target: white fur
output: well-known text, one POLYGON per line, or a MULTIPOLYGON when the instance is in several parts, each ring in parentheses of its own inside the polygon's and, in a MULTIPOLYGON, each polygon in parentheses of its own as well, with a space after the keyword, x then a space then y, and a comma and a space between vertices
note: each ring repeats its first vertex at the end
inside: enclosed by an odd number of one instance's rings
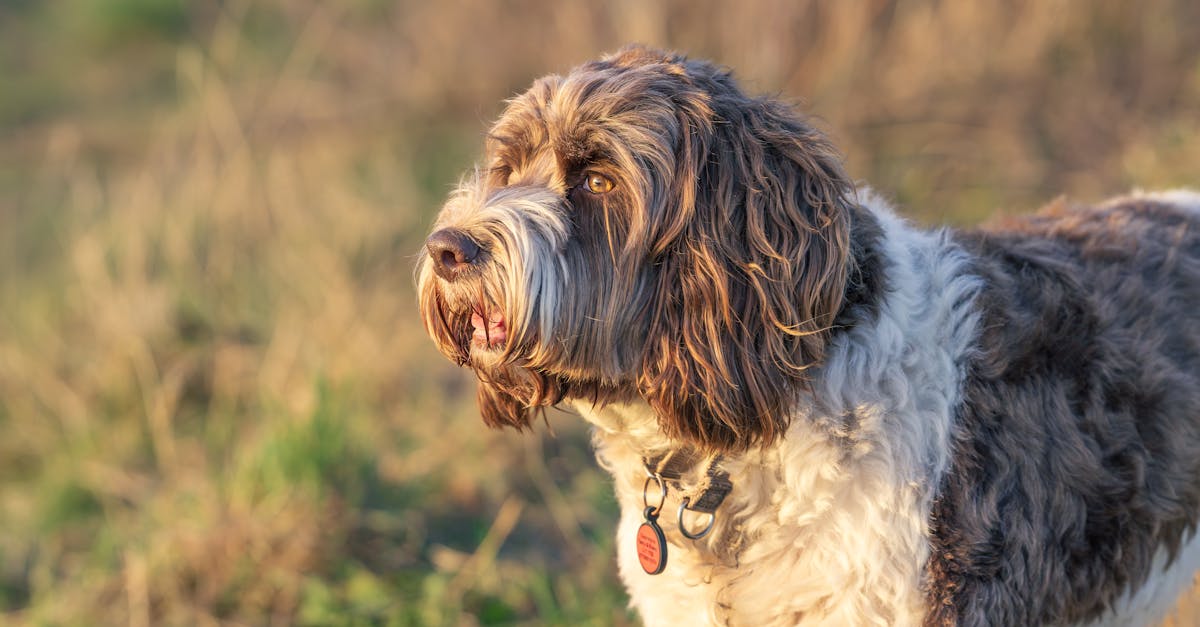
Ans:
MULTIPOLYGON (((444 206, 434 229, 450 227, 466 231, 477 241, 484 242, 495 258, 491 261, 497 268, 493 297, 504 309, 502 313, 510 328, 520 330, 534 329, 543 337, 551 337, 562 301, 561 286, 568 284, 565 278, 570 274, 560 255, 569 237, 571 228, 567 215, 553 209, 559 204, 561 190, 524 188, 517 191, 506 187, 485 196, 486 187, 478 183, 483 174, 475 171, 474 176, 461 184, 444 206)), ((477 364, 488 364, 501 360, 502 353, 490 351, 475 351, 472 356, 477 364)), ((433 281, 433 266, 427 263, 420 266, 419 282, 424 285, 433 281)), ((444 288, 448 294, 460 289, 456 283, 446 283, 444 288)), ((474 299, 477 293, 468 293, 467 299, 474 299)), ((520 344, 520 338, 514 338, 513 344, 520 344)), ((539 356, 533 353, 529 358, 536 360, 539 356)))
POLYGON ((670 542, 667 570, 658 576, 645 575, 636 559, 634 535, 642 520, 643 454, 673 447, 660 431, 649 407, 643 404, 611 406, 598 410, 582 402, 576 408, 597 427, 594 438, 601 463, 614 474, 622 515, 618 533, 620 574, 631 594, 631 602, 648 625, 920 625, 925 598, 920 587, 929 547, 927 523, 934 489, 947 465, 952 408, 957 404, 962 375, 961 368, 975 334, 976 321, 971 302, 978 283, 964 271, 965 256, 940 235, 915 231, 870 194, 863 199, 883 225, 889 285, 877 321, 852 329, 835 340, 813 395, 799 399, 787 436, 768 449, 723 459, 722 466, 735 487, 719 510, 715 531, 699 542, 683 539, 674 521, 679 496, 670 496, 660 522, 670 542), (858 421, 853 431, 843 426, 849 412, 858 421), (739 551, 722 550, 723 546, 741 541, 739 551))
POLYGON ((1143 198, 1167 203, 1182 207, 1192 211, 1200 212, 1200 193, 1195 190, 1183 188, 1154 192, 1148 192, 1136 191, 1131 195, 1136 198, 1143 198))

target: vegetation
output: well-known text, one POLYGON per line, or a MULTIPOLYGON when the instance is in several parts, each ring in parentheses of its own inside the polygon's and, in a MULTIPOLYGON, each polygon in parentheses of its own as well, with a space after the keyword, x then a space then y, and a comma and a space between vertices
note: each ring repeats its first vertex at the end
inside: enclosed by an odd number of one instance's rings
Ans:
POLYGON ((437 355, 417 319, 411 270, 439 202, 480 150, 482 132, 502 103, 536 76, 568 67, 632 40, 674 47, 734 66, 748 89, 801 98, 846 151, 849 170, 896 200, 918 221, 970 224, 996 212, 1027 210, 1064 192, 1083 201, 1142 187, 1200 186, 1200 5, 1185 0, 979 3, 867 2, 745 2, 541 3, 234 0, 202 4, 175 0, 0 0, 0 625, 283 625, 633 624, 615 572, 611 534, 618 513, 607 481, 591 458, 582 421, 558 413, 534 436, 486 431, 477 419, 472 377, 437 355))

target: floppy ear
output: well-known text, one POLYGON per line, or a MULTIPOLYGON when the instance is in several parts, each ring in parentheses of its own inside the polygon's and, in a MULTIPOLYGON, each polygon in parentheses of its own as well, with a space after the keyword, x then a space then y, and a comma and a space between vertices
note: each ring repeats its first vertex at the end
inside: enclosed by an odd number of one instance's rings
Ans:
POLYGON ((705 106, 678 106, 683 119, 699 111, 711 111, 712 120, 680 119, 685 132, 676 153, 672 206, 663 209, 667 222, 678 225, 670 241, 660 243, 658 290, 638 385, 667 434, 709 450, 741 450, 757 443, 768 444, 783 433, 810 368, 821 363, 831 326, 844 298, 849 252, 849 207, 854 189, 829 141, 786 106, 770 100, 745 98, 725 73, 715 71, 697 81, 710 98, 705 106))

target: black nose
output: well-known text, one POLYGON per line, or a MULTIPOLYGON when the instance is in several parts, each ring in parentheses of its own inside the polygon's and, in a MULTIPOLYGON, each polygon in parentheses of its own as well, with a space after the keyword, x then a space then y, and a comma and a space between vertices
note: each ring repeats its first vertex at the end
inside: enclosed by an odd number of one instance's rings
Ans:
POLYGON ((426 242, 427 249, 433 263, 433 268, 436 274, 446 280, 453 280, 464 270, 471 266, 478 256, 480 251, 478 244, 465 234, 455 229, 441 229, 430 235, 426 242))

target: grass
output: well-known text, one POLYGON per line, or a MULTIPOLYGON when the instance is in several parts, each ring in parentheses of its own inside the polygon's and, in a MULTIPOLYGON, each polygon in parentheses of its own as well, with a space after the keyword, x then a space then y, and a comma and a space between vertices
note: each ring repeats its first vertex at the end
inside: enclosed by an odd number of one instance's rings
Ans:
POLYGON ((411 271, 425 233, 445 193, 478 153, 482 131, 507 97, 542 73, 560 70, 632 39, 673 46, 729 63, 751 89, 803 97, 846 152, 850 171, 897 199, 917 221, 970 224, 998 211, 1023 211, 1064 192, 1086 201, 1132 188, 1195 185, 1200 154, 1200 14, 1187 1, 1031 3, 1009 6, 909 2, 749 4, 603 6, 580 1, 535 5, 239 0, 212 4, 149 0, 32 2, 0 2, 0 434, 0 625, 306 625, 634 624, 615 573, 611 533, 618 513, 608 483, 591 458, 581 421, 559 413, 534 437, 486 431, 475 410, 473 380, 436 354, 417 320, 411 271))

